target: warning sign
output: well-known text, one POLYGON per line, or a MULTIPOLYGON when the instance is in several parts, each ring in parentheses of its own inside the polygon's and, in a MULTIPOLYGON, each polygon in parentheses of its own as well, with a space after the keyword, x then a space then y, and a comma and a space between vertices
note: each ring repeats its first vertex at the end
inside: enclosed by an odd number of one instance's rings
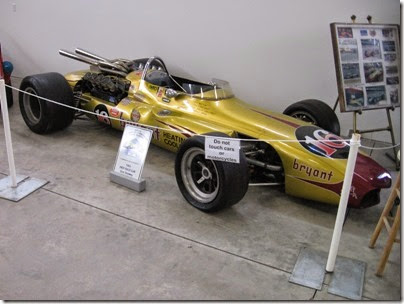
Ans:
POLYGON ((240 162, 240 140, 236 139, 223 138, 205 137, 205 158, 208 159, 227 162, 238 163, 240 162))

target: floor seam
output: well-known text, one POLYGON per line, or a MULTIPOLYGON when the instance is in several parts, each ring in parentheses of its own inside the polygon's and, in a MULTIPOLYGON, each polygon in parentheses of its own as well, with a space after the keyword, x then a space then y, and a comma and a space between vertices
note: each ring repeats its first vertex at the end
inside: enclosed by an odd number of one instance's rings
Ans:
POLYGON ((214 250, 222 252, 247 261, 267 267, 273 269, 289 274, 291 274, 291 272, 268 264, 248 258, 226 250, 189 238, 169 231, 149 224, 145 223, 139 221, 113 212, 106 209, 101 208, 65 195, 46 188, 41 188, 44 190, 54 194, 87 206, 98 210, 118 217, 138 224, 161 232, 183 239, 214 250))

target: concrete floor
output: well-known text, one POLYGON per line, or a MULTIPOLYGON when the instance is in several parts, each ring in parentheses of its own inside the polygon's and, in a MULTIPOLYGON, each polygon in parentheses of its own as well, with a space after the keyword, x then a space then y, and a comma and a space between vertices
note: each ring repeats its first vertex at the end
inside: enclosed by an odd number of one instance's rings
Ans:
MULTIPOLYGON (((212 214, 204 214, 186 203, 178 189, 174 175, 174 155, 154 146, 150 147, 143 175, 147 182, 147 191, 136 193, 109 181, 109 173, 114 163, 122 133, 90 121, 76 120, 72 126, 61 132, 43 136, 32 133, 24 124, 16 101, 10 112, 17 173, 47 180, 49 184, 17 203, 0 199, 0 299, 16 300, 256 300, 346 300, 327 293, 329 277, 325 280, 322 291, 318 291, 288 282, 301 247, 308 247, 328 252, 337 209, 334 207, 291 197, 273 188, 251 187, 242 201, 231 208, 212 214)), ((374 275, 386 238, 386 232, 382 233, 375 249, 369 249, 367 245, 390 191, 382 191, 382 204, 368 209, 350 211, 341 240, 339 255, 364 261, 367 265, 364 287, 363 300, 401 300, 401 278, 400 245, 394 245, 382 279, 374 275)), ((8 170, 3 127, 0 123, 0 177, 6 176, 8 170)), ((393 164, 379 150, 372 155, 387 167, 393 170, 393 164)))

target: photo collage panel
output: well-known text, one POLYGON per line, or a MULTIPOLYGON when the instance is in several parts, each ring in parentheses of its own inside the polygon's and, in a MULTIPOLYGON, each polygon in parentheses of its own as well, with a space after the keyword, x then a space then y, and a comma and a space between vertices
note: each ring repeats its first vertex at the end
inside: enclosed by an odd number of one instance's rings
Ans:
POLYGON ((338 53, 340 61, 341 80, 345 99, 345 111, 363 110, 375 108, 382 108, 400 105, 400 56, 398 31, 397 27, 384 25, 380 26, 376 25, 337 25, 336 30, 338 49, 338 53))

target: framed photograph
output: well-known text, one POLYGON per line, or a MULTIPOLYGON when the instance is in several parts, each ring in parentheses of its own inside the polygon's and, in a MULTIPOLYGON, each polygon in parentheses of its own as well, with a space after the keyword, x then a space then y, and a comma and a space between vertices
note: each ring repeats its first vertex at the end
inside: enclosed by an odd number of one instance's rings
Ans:
POLYGON ((393 107, 401 105, 401 93, 400 89, 401 83, 401 66, 399 32, 399 26, 386 24, 331 23, 331 31, 340 105, 341 112, 349 112, 361 110, 368 110, 393 107))

